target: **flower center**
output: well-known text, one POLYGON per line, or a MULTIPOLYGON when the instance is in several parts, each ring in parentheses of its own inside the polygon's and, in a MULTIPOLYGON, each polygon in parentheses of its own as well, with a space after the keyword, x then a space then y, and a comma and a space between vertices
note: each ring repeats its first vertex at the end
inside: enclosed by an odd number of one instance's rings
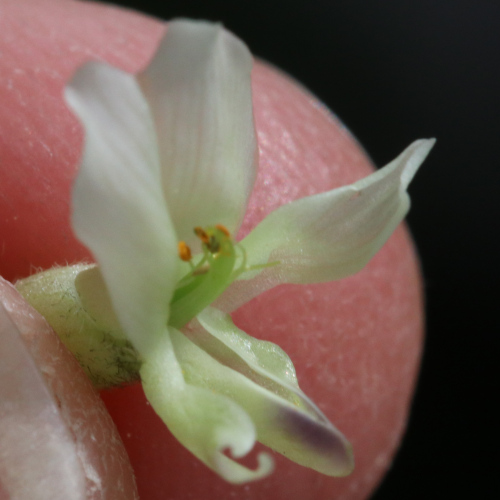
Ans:
POLYGON ((188 263, 191 269, 177 284, 170 306, 169 325, 180 329, 199 313, 215 301, 229 285, 245 272, 259 270, 279 264, 278 261, 248 266, 246 251, 240 243, 234 242, 228 229, 220 224, 203 228, 195 227, 194 232, 202 243, 202 254, 193 258, 190 247, 182 240, 178 245, 178 252, 180 259, 188 263))
POLYGON ((235 269, 237 257, 235 247, 237 246, 226 227, 219 224, 205 228, 198 227, 194 228, 194 232, 201 241, 203 253, 194 265, 190 247, 182 240, 178 245, 179 257, 190 265, 191 269, 178 283, 171 302, 169 324, 177 328, 181 328, 201 311, 212 303, 236 278, 245 268, 245 251, 240 247, 243 252, 243 265, 235 269))

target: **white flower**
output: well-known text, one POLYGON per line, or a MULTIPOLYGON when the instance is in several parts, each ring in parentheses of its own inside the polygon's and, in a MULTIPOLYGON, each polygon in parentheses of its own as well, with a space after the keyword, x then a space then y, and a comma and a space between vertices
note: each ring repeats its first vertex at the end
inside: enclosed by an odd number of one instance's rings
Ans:
POLYGON ((226 314, 267 288, 280 283, 308 283, 338 279, 359 271, 382 245, 409 209, 406 187, 433 144, 432 140, 416 141, 389 165, 355 184, 294 202, 277 209, 238 245, 231 239, 240 225, 256 175, 257 151, 252 112, 250 77, 252 59, 244 44, 220 27, 203 22, 173 21, 150 66, 138 78, 101 63, 89 63, 79 70, 66 91, 67 100, 85 128, 84 154, 73 197, 73 226, 78 237, 93 252, 116 315, 126 335, 142 358, 141 378, 148 399, 175 436, 199 458, 228 481, 243 482, 261 477, 273 470, 270 456, 261 453, 256 471, 247 469, 222 452, 228 448, 234 458, 250 452, 256 439, 301 464, 330 475, 347 475, 354 465, 348 441, 300 390, 291 361, 278 346, 253 339, 237 329, 226 314), (186 260, 189 246, 195 253, 190 265, 179 258, 178 243, 186 260))

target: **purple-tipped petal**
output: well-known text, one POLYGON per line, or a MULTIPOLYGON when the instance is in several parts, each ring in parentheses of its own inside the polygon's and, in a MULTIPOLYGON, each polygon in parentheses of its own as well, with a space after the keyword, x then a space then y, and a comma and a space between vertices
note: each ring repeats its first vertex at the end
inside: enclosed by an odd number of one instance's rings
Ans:
POLYGON ((178 339, 175 345, 176 356, 189 383, 225 395, 240 405, 250 416, 256 427, 258 440, 296 462, 328 475, 341 476, 349 474, 354 467, 351 447, 346 438, 327 419, 299 388, 293 366, 287 355, 277 345, 255 339, 236 328, 229 317, 216 309, 208 308, 198 316, 198 321, 193 321, 183 330, 186 336, 178 339))
POLYGON ((152 406, 178 440, 198 458, 227 481, 237 484, 254 480, 264 477, 271 473, 273 468, 272 458, 265 454, 260 454, 257 469, 251 470, 222 453, 228 449, 233 457, 240 458, 250 452, 255 442, 255 427, 248 414, 235 402, 224 395, 190 383, 190 373, 194 370, 202 377, 211 375, 203 371, 205 367, 201 365, 189 367, 179 363, 178 356, 182 356, 183 346, 187 343, 192 344, 177 330, 170 328, 161 337, 154 352, 150 353, 144 362, 140 372, 145 393, 152 406))

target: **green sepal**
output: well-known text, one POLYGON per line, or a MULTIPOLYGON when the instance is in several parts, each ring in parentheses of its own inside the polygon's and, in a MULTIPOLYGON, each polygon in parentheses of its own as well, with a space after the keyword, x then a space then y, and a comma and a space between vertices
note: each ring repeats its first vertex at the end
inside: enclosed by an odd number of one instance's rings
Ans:
POLYGON ((134 382, 139 380, 139 370, 141 363, 137 352, 124 334, 115 316, 99 271, 95 265, 81 265, 70 266, 51 269, 18 281, 15 286, 21 295, 44 317, 66 346, 74 355, 96 388, 102 389, 134 382))

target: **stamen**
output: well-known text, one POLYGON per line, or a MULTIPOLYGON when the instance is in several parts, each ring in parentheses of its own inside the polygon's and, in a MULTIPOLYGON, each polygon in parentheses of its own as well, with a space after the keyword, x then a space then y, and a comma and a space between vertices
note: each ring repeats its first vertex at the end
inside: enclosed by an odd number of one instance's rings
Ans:
POLYGON ((203 243, 208 244, 210 239, 208 235, 203 228, 202 228, 198 226, 194 228, 194 232, 203 243))
POLYGON ((191 258, 191 250, 184 241, 179 241, 178 248, 180 258, 188 263, 191 269, 177 283, 171 303, 169 325, 180 328, 185 325, 201 311, 208 306, 235 280, 243 273, 260 270, 277 264, 280 262, 271 262, 260 265, 249 265, 247 259, 245 248, 233 240, 227 228, 220 224, 203 228, 198 226, 194 228, 194 233, 201 241, 201 253, 191 258))
POLYGON ((214 255, 220 252, 221 246, 221 236, 229 239, 231 238, 229 230, 222 224, 218 224, 214 226, 204 229, 198 226, 194 228, 194 232, 198 238, 200 238, 206 249, 210 254, 214 255))
MULTIPOLYGON (((203 227, 194 227, 194 233, 201 241, 202 255, 196 255, 189 263, 191 270, 181 278, 177 284, 171 302, 169 324, 179 329, 186 324, 202 310, 211 304, 231 283, 236 259, 235 244, 224 225, 203 227)), ((180 242, 179 247, 179 256, 183 257, 185 242, 180 242)))
POLYGON ((216 228, 222 232, 228 237, 230 237, 231 236, 229 231, 224 225, 220 224, 216 224, 215 227, 216 228))
POLYGON ((179 241, 178 246, 178 253, 181 260, 188 262, 191 260, 192 256, 191 251, 188 245, 183 241, 179 241))

